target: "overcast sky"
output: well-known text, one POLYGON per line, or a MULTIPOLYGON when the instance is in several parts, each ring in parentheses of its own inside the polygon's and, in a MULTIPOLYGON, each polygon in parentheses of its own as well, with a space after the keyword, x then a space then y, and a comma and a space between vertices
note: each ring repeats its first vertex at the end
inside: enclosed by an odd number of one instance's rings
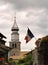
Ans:
POLYGON ((14 20, 14 14, 16 11, 16 18, 17 24, 19 28, 19 35, 20 33, 19 37, 21 42, 21 50, 30 50, 34 48, 35 46, 35 41, 36 41, 34 37, 28 44, 26 44, 24 39, 26 35, 27 31, 27 26, 28 26, 34 35, 37 39, 44 36, 48 35, 48 0, 0 0, 0 32, 4 34, 7 38, 6 42, 7 40, 6 45, 9 45, 9 41, 11 40, 11 30, 14 20))

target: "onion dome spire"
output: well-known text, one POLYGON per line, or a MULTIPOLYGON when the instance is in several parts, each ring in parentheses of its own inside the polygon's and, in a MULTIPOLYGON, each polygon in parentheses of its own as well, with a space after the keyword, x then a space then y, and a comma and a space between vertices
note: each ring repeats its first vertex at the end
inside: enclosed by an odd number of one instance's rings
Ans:
POLYGON ((12 29, 12 31, 18 31, 19 30, 18 26, 16 22, 16 16, 14 16, 14 23, 12 29))

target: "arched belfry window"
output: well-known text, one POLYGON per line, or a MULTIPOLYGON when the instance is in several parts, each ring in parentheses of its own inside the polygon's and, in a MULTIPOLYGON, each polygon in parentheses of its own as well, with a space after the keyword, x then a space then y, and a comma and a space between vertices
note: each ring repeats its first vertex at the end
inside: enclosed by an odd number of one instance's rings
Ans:
POLYGON ((12 44, 12 48, 16 48, 18 46, 16 44, 12 44))
POLYGON ((15 45, 15 49, 17 47, 16 43, 15 45))
POLYGON ((14 48, 14 44, 12 44, 12 48, 14 48))

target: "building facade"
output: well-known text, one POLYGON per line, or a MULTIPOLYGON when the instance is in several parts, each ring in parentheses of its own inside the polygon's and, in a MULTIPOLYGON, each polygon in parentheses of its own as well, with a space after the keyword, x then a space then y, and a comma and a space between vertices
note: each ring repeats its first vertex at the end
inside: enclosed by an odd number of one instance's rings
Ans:
POLYGON ((32 52, 33 61, 33 65, 48 65, 48 36, 44 36, 46 37, 39 38, 35 43, 37 46, 32 52))
POLYGON ((7 38, 1 33, 0 34, 0 65, 3 65, 8 62, 8 53, 10 49, 11 51, 11 48, 10 48, 5 45, 6 41, 2 39, 6 38, 5 39, 7 38))

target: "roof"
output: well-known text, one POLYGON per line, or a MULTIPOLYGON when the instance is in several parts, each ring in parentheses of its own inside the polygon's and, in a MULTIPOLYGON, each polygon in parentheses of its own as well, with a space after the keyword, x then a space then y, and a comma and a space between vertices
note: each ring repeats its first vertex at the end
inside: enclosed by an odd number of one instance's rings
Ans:
POLYGON ((32 51, 34 50, 30 51, 26 54, 24 55, 32 54, 32 51))
POLYGON ((0 38, 0 42, 5 44, 6 41, 1 39, 0 38))
POLYGON ((2 44, 0 44, 0 48, 4 49, 5 50, 9 51, 11 48, 2 44))
POLYGON ((48 36, 44 36, 46 37, 42 37, 42 41, 48 40, 48 36))
POLYGON ((24 56, 30 51, 21 51, 19 55, 17 56, 10 56, 10 58, 18 60, 19 59, 24 58, 24 56))
POLYGON ((19 29, 16 22, 16 15, 14 18, 14 23, 12 29, 12 31, 17 30, 18 32, 19 29))
POLYGON ((6 38, 1 32, 0 35, 1 38, 6 38))

